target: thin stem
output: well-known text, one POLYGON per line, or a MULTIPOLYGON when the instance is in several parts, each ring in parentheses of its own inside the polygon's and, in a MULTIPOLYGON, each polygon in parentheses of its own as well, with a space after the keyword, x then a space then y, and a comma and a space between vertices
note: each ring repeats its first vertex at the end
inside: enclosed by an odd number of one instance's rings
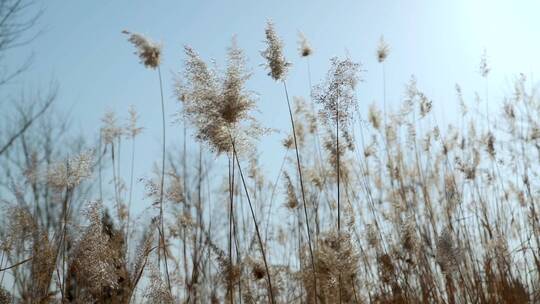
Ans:
POLYGON ((265 243, 267 242, 268 236, 268 229, 270 222, 270 218, 276 189, 282 173, 283 172, 283 168, 287 159, 289 148, 287 147, 277 176, 272 187, 272 189, 270 197, 270 201, 268 210, 266 218, 265 233, 265 243))
POLYGON ((163 206, 164 184, 165 175, 166 143, 166 135, 165 131, 166 127, 165 118, 165 111, 163 89, 161 71, 160 66, 158 66, 158 71, 160 90, 161 103, 162 117, 162 169, 161 173, 160 194, 159 204, 160 212, 161 239, 163 250, 165 269, 168 287, 170 293, 172 294, 169 273, 168 269, 167 252, 165 241, 165 235, 163 213, 163 206))
POLYGON ((118 187, 118 183, 116 171, 115 150, 115 148, 114 141, 111 141, 111 157, 113 176, 113 180, 115 196, 115 204, 117 211, 117 216, 120 217, 121 212, 120 207, 119 192, 118 187))
MULTIPOLYGON (((66 193, 62 205, 62 222, 61 229, 59 232, 59 242, 56 250, 54 259, 55 263, 60 259, 59 255, 62 250, 62 257, 61 255, 62 265, 62 278, 60 278, 58 267, 56 269, 58 277, 58 281, 60 285, 61 296, 62 301, 64 301, 64 296, 65 276, 64 272, 65 256, 65 251, 67 248, 65 242, 67 231, 68 207, 70 205, 71 191, 72 191, 70 187, 66 185, 66 193)), ((69 162, 67 166, 69 172, 69 162)))
POLYGON ((262 256, 267 276, 268 285, 269 293, 270 303, 275 304, 274 298, 273 291, 270 274, 265 252, 264 247, 260 233, 258 223, 257 223, 254 211, 247 187, 238 157, 234 141, 231 135, 230 136, 233 149, 233 155, 236 159, 236 161, 245 193, 249 206, 256 232, 257 238, 259 243, 262 256))
MULTIPOLYGON (((0 257, 0 272, 4 271, 3 270, 1 270, 4 263, 5 253, 7 252, 3 251, 0 257)), ((2 285, 5 273, 5 271, 0 277, 0 286, 4 286, 2 285)), ((9 261, 6 257, 6 262, 10 262, 9 261)))
MULTIPOLYGON (((67 224, 69 208, 69 204, 70 200, 69 199, 71 192, 70 187, 66 185, 66 198, 63 203, 63 222, 62 245, 62 286, 61 288, 63 291, 62 295, 65 296, 66 276, 66 260, 67 244, 66 240, 67 232, 67 224)), ((66 165, 66 169, 69 177, 70 166, 69 161, 69 157, 66 165)))
POLYGON ((384 117, 384 123, 386 129, 387 121, 387 112, 386 93, 386 80, 385 65, 383 61, 382 65, 382 69, 383 93, 383 99, 384 117))
MULTIPOLYGON (((189 194, 187 191, 187 153, 186 155, 187 149, 186 139, 187 137, 187 131, 186 122, 185 109, 183 109, 183 152, 182 159, 183 165, 182 163, 183 169, 183 190, 185 194, 184 198, 186 202, 189 201, 189 194)), ((188 273, 186 235, 186 227, 182 227, 182 253, 184 265, 185 278, 185 282, 186 286, 189 286, 187 273, 188 273)), ((187 203, 183 203, 183 214, 185 215, 188 213, 187 208, 187 203)), ((188 292, 188 297, 192 294, 187 288, 186 292, 188 292)))
POLYGON ((288 107, 292 130, 295 147, 296 157, 297 163, 297 167, 299 175, 304 212, 306 224, 308 240, 308 244, 313 272, 315 298, 315 303, 317 303, 317 295, 318 297, 317 288, 317 278, 313 252, 311 236, 311 232, 309 224, 309 219, 307 211, 307 206, 305 197, 305 193, 303 179, 301 165, 295 129, 295 125, 292 111, 289 98, 287 87, 285 81, 283 81, 284 88, 288 107))
POLYGON ((488 77, 486 74, 485 79, 485 96, 487 121, 487 129, 490 133, 490 119, 489 104, 489 100, 488 81, 488 77))
MULTIPOLYGON (((234 208, 233 210, 234 190, 234 153, 229 161, 229 199, 230 197, 229 216, 229 263, 231 268, 233 265, 232 248, 233 240, 233 227, 234 223, 233 216, 234 208)), ((228 291, 230 298, 231 304, 235 303, 234 302, 234 297, 232 285, 230 280, 228 280, 228 291)))
POLYGON ((102 136, 102 132, 100 132, 99 143, 98 147, 99 151, 99 165, 98 163, 99 169, 99 188, 100 202, 103 202, 103 193, 102 172, 102 159, 104 152, 103 154, 102 147, 102 141, 103 143, 102 136))
POLYGON ((306 58, 307 66, 308 78, 309 88, 310 98, 312 94, 312 87, 311 70, 309 57, 306 58))
POLYGON ((2 268, 0 268, 0 272, 2 272, 19 266, 25 263, 30 261, 34 257, 31 257, 26 259, 9 266, 2 268))
MULTIPOLYGON (((314 151, 317 153, 315 158, 316 162, 315 166, 318 166, 318 170, 321 171, 322 156, 321 151, 319 145, 320 141, 318 127, 315 133, 314 147, 314 151)), ((308 81, 312 113, 313 117, 317 117, 316 116, 315 110, 313 106, 312 86, 312 80, 310 62, 309 56, 306 57, 307 67, 308 81)), ((314 203, 315 221, 315 237, 314 244, 316 248, 319 238, 319 223, 318 204, 316 199, 314 203)), ((325 184, 325 179, 323 179, 323 184, 325 184)), ((318 194, 317 197, 318 199, 318 194)))
POLYGON ((131 158, 130 179, 130 186, 128 203, 127 212, 127 219, 125 236, 126 252, 127 254, 129 251, 129 236, 130 216, 130 212, 132 201, 133 184, 134 170, 135 147, 135 138, 133 135, 132 140, 132 149, 131 158))
MULTIPOLYGON (((116 164, 117 162, 117 171, 116 176, 118 177, 118 181, 120 184, 121 174, 121 168, 120 170, 121 164, 121 141, 122 137, 120 134, 117 138, 118 142, 116 164)), ((122 189, 118 188, 118 194, 119 204, 120 202, 120 198, 121 190, 122 189)))
MULTIPOLYGON (((337 183, 337 218, 338 238, 342 237, 341 236, 340 229, 341 231, 340 198, 340 158, 339 135, 339 93, 336 102, 336 159, 337 165, 336 163, 337 183)), ((339 280, 338 284, 339 292, 339 303, 341 304, 342 300, 341 281, 342 281, 341 272, 339 274, 339 280)))
MULTIPOLYGON (((195 234, 193 239, 194 247, 193 245, 194 250, 193 261, 194 266, 193 269, 197 269, 197 268, 200 263, 203 258, 198 256, 203 254, 202 249, 199 255, 199 246, 202 242, 202 230, 204 230, 203 216, 202 205, 202 182, 203 178, 202 165, 202 143, 199 146, 199 154, 198 173, 197 196, 197 204, 196 208, 197 216, 197 227, 201 228, 195 230, 195 234), (199 235, 199 242, 197 242, 197 235, 199 235), (198 232, 201 231, 201 233, 198 232)), ((198 284, 199 273, 196 271, 192 273, 192 284, 198 284)), ((197 288, 193 288, 194 294, 194 303, 197 303, 197 292, 197 288)))
POLYGON ((337 223, 338 233, 339 233, 341 229, 340 204, 340 158, 339 137, 339 112, 340 111, 336 110, 336 165, 337 193, 337 223))
POLYGON ((241 262, 241 257, 239 241, 238 232, 237 216, 233 213, 232 219, 233 225, 234 247, 236 251, 236 262, 240 269, 239 273, 238 284, 238 299, 240 304, 242 303, 242 291, 241 287, 242 277, 243 268, 241 262))

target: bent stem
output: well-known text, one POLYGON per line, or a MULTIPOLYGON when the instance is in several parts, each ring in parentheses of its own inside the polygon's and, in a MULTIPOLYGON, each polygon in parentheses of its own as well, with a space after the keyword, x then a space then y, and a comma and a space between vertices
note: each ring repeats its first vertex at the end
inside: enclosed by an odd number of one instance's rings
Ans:
POLYGON ((159 208, 160 214, 159 219, 161 228, 160 231, 161 242, 163 251, 164 261, 166 276, 169 291, 172 295, 172 292, 168 268, 167 253, 166 245, 165 240, 165 235, 163 213, 163 207, 164 185, 165 172, 166 144, 165 146, 166 135, 165 130, 166 126, 165 119, 165 110, 164 103, 163 90, 162 79, 160 66, 158 66, 158 71, 160 90, 161 101, 162 119, 162 166, 160 188, 159 208))
POLYGON ((314 287, 315 297, 314 297, 316 304, 318 295, 317 290, 317 278, 313 252, 311 236, 311 232, 309 224, 309 219, 307 211, 307 205, 306 203, 304 186, 302 172, 300 158, 298 149, 297 140, 295 129, 295 125, 291 107, 287 88, 285 80, 283 82, 287 103, 292 128, 292 132, 295 146, 296 157, 297 163, 297 167, 299 175, 304 212, 308 239, 308 245, 309 249, 313 273, 314 287))
POLYGON ((386 73, 385 64, 383 61, 382 66, 382 73, 383 91, 383 101, 384 119, 384 123, 386 129, 387 121, 387 111, 386 92, 386 73))
POLYGON ((244 177, 238 157, 233 137, 229 132, 229 137, 230 137, 233 150, 233 156, 235 157, 242 183, 246 196, 249 205, 250 211, 254 224, 264 264, 266 272, 268 284, 270 303, 273 304, 275 303, 273 293, 273 291, 270 274, 265 252, 264 247, 260 233, 259 227, 257 222, 252 204, 244 177))

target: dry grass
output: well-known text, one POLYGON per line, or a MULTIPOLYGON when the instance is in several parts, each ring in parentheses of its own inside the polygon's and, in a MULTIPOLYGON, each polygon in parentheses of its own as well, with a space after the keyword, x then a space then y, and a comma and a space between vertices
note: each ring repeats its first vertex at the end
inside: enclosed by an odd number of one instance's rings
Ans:
MULTIPOLYGON (((9 191, 3 192, 0 237, 0 303, 435 303, 540 303, 540 240, 538 162, 540 151, 540 100, 523 76, 516 80, 513 91, 498 112, 492 108, 490 114, 470 106, 458 85, 455 90, 462 117, 455 126, 438 126, 431 109, 437 104, 422 92, 413 77, 406 87, 405 96, 397 112, 371 105, 366 113, 361 113, 356 95, 361 77, 360 64, 347 59, 332 58, 326 79, 312 89, 307 101, 296 97, 291 104, 284 78, 292 67, 283 54, 283 44, 270 21, 266 29, 266 49, 262 52, 271 78, 284 84, 292 132, 275 151, 285 154, 277 179, 264 174, 254 149, 257 140, 268 131, 255 120, 256 94, 245 87, 251 74, 235 41, 228 48, 226 69, 207 64, 191 47, 185 47, 185 64, 175 83, 179 106, 178 121, 191 127, 201 146, 189 153, 184 140, 183 151, 165 150, 153 176, 133 184, 136 138, 143 130, 137 123, 138 114, 130 107, 127 126, 121 126, 112 112, 105 115, 97 144, 78 148, 79 153, 64 157, 35 143, 20 151, 21 160, 3 176, 9 191), (144 185, 149 202, 141 216, 131 214, 133 187, 144 185), (122 179, 120 149, 123 140, 129 140, 131 150, 129 186, 122 179), (227 170, 213 171, 208 159, 218 157, 227 170), (106 191, 115 193, 109 202, 106 191)), ((138 34, 127 33, 143 65, 160 72, 161 47, 138 34)), ((387 65, 390 47, 382 38, 372 59, 387 65)), ((314 51, 304 36, 300 36, 299 55, 303 58, 312 57, 314 51)), ((491 69, 484 54, 481 61, 479 77, 487 78, 491 69)))

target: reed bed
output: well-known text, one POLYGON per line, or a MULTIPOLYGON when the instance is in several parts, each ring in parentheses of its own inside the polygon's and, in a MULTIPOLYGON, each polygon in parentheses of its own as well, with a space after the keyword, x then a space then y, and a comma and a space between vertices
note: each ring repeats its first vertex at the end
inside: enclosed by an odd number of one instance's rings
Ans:
POLYGON ((283 101, 278 105, 288 112, 289 126, 264 126, 256 119, 258 95, 248 86, 252 71, 235 38, 227 49, 225 66, 202 58, 191 46, 184 46, 182 67, 173 80, 177 104, 174 122, 184 127, 184 138, 169 131, 167 141, 183 143, 182 149, 167 149, 165 135, 171 113, 166 113, 160 65, 163 55, 160 46, 141 34, 124 31, 144 67, 155 71, 160 90, 154 103, 162 109, 162 155, 150 176, 133 182, 139 134, 144 132, 135 109, 130 107, 125 125, 112 113, 105 114, 95 142, 86 143, 68 154, 52 141, 34 142, 0 158, 10 168, 3 178, 7 185, 1 196, 0 257, 0 303, 388 303, 540 303, 540 230, 539 211, 540 100, 533 85, 521 74, 499 108, 487 106, 490 67, 485 54, 481 59, 478 76, 486 79, 486 89, 470 102, 457 84, 455 99, 461 114, 454 125, 440 126, 432 110, 438 104, 421 90, 421 81, 412 77, 405 87, 404 99, 387 104, 385 70, 391 56, 389 44, 382 38, 371 59, 381 64, 383 89, 378 103, 359 107, 364 71, 361 64, 348 57, 331 57, 327 74, 314 76, 322 81, 312 86, 309 61, 319 59, 305 36, 300 34, 298 54, 306 63, 310 95, 294 97, 287 86, 287 71, 297 68, 286 60, 284 44, 270 20, 261 38, 266 38, 261 56, 269 77, 282 85, 283 101), (257 152, 258 140, 279 127, 287 130, 282 145, 271 148, 284 156, 277 177, 265 173, 265 162, 257 152), (146 197, 141 215, 133 211, 133 191, 143 186, 146 197), (130 150, 130 170, 123 175, 120 147, 130 150), (189 147, 186 138, 191 131, 198 144, 189 147), (112 201, 103 193, 114 192, 112 201), (216 171, 214 159, 223 165, 216 171))

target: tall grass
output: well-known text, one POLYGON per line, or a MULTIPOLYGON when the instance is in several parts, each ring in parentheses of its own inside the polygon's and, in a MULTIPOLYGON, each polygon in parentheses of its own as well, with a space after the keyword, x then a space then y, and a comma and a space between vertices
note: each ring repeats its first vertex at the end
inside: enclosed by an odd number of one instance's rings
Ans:
MULTIPOLYGON (((177 120, 184 125, 183 147, 179 152, 165 144, 166 114, 160 65, 161 47, 138 34, 126 32, 143 64, 159 73, 162 117, 162 156, 153 175, 134 183, 135 138, 141 131, 134 108, 129 110, 127 126, 119 125, 113 113, 106 114, 96 143, 81 147, 78 152, 51 154, 51 148, 43 149, 39 140, 25 141, 19 153, 0 158, 7 169, 1 180, 8 185, 2 195, 2 214, 0 230, 0 303, 466 303, 540 303, 540 245, 538 159, 540 152, 540 101, 533 86, 521 74, 499 109, 482 110, 466 98, 469 94, 456 85, 456 105, 462 115, 456 126, 440 126, 432 109, 438 105, 420 89, 421 80, 413 78, 406 84, 403 100, 386 101, 386 65, 390 65, 388 44, 381 38, 373 59, 382 64, 382 112, 377 105, 358 106, 358 94, 365 71, 349 57, 331 57, 328 72, 319 84, 312 87, 308 62, 309 103, 298 97, 290 98, 285 76, 293 67, 286 59, 284 46, 270 22, 266 29, 266 48, 262 53, 271 78, 282 83, 290 126, 278 126, 290 131, 276 151, 286 150, 277 177, 267 175, 256 150, 258 140, 271 131, 256 121, 257 95, 248 89, 252 73, 235 38, 226 53, 227 61, 223 69, 202 59, 192 47, 185 46, 183 65, 174 84, 179 106, 177 120), (131 139, 129 187, 123 186, 120 145, 122 138, 131 139), (198 151, 190 151, 186 138, 191 132, 199 143, 198 151), (142 186, 150 203, 138 201, 133 192, 142 186), (140 215, 132 215, 132 201, 145 209, 140 215)), ((483 102, 488 103, 488 61, 483 55, 479 77, 485 81, 483 102)), ((299 55, 317 60, 306 38, 301 36, 299 55)))

